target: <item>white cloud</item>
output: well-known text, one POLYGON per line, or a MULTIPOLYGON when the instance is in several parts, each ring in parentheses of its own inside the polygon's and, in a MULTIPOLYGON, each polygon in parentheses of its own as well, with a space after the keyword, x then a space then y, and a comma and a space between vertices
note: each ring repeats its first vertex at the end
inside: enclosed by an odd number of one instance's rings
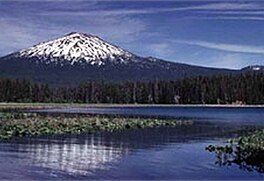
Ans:
POLYGON ((166 43, 162 42, 164 43, 155 43, 149 44, 147 48, 148 50, 151 54, 151 56, 159 57, 160 58, 164 58, 168 57, 173 53, 175 53, 175 49, 174 52, 172 48, 171 49, 171 44, 166 43))
POLYGON ((228 10, 226 11, 197 11, 198 13, 209 14, 214 14, 219 15, 217 14, 224 15, 264 15, 264 10, 250 10, 246 11, 242 10, 243 11, 237 10, 228 10))
POLYGON ((213 4, 208 4, 196 6, 192 6, 184 8, 182 9, 185 10, 247 10, 256 9, 260 9, 259 5, 254 3, 211 3, 213 4))
POLYGON ((244 66, 245 66, 245 62, 246 64, 247 62, 244 56, 240 54, 235 54, 230 53, 226 54, 222 54, 221 56, 218 56, 210 57, 211 62, 208 62, 207 66, 212 67, 230 68, 235 69, 239 69, 244 66))
POLYGON ((21 48, 26 45, 31 43, 32 39, 34 39, 33 35, 27 31, 26 24, 25 24, 22 26, 18 23, 12 19, 0 19, 0 44, 1 50, 0 55, 5 55, 3 54, 11 53, 14 49, 21 48))
POLYGON ((206 48, 213 49, 230 52, 244 53, 259 54, 264 54, 264 46, 255 46, 245 45, 233 44, 219 43, 203 41, 183 40, 175 40, 172 42, 178 43, 201 47, 206 48))
POLYGON ((228 17, 198 17, 200 18, 193 17, 189 17, 190 20, 190 18, 194 19, 198 19, 213 20, 238 20, 253 21, 263 21, 264 19, 264 17, 254 16, 247 16, 243 17, 233 16, 235 17, 230 16, 228 17))
POLYGON ((98 9, 94 11, 93 10, 85 11, 61 11, 45 12, 41 12, 38 14, 49 16, 80 16, 98 15, 99 14, 105 16, 127 15, 148 14, 163 13, 168 12, 172 12, 193 11, 200 11, 217 10, 215 11, 224 10, 257 10, 264 9, 264 8, 260 8, 260 6, 256 3, 232 3, 228 2, 230 3, 210 3, 202 5, 180 7, 160 8, 156 8, 134 9, 120 9, 102 10, 98 10, 98 9))

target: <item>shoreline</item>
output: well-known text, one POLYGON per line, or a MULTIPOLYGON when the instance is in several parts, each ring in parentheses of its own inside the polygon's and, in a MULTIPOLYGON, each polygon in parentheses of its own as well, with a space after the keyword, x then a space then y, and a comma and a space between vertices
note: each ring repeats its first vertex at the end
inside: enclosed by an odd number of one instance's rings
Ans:
POLYGON ((245 105, 225 104, 101 104, 103 103, 95 104, 89 104, 69 103, 6 103, 0 102, 0 110, 15 109, 42 109, 63 108, 71 107, 76 108, 118 108, 123 107, 121 108, 147 107, 169 107, 167 108, 174 107, 197 107, 214 108, 218 108, 216 107, 223 108, 264 108, 264 105, 245 105))

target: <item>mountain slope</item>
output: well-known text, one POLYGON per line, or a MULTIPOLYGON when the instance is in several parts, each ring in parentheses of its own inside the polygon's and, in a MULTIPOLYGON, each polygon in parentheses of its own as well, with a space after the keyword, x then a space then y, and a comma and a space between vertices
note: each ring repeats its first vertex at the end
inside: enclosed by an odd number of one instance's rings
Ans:
POLYGON ((109 60, 113 60, 120 57, 120 61, 125 61, 133 56, 131 53, 124 50, 108 43, 96 36, 79 33, 71 33, 61 38, 57 39, 53 41, 44 42, 27 49, 19 51, 16 56, 24 58, 37 58, 41 61, 45 62, 46 64, 53 63, 57 63, 61 60, 67 60, 72 64, 80 62, 87 63, 94 65, 95 64, 99 65, 104 64, 103 60, 107 59, 109 60))
POLYGON ((146 58, 140 57, 105 41, 96 36, 79 33, 71 33, 63 37, 52 41, 41 43, 30 48, 19 51, 1 58, 0 61, 0 76, 16 78, 23 78, 30 79, 35 81, 49 83, 55 85, 70 85, 77 84, 84 81, 94 80, 115 81, 140 80, 140 81, 149 80, 171 80, 200 75, 231 74, 238 73, 242 71, 224 69, 208 68, 170 62, 150 57, 146 58))

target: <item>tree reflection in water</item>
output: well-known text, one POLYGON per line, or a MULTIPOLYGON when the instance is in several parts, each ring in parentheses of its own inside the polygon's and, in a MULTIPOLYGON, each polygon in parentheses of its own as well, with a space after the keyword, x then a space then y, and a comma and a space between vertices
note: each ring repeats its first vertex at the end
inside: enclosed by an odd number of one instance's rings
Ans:
POLYGON ((242 136, 237 139, 230 140, 228 144, 224 146, 216 146, 210 145, 206 148, 209 152, 213 152, 217 155, 216 156, 217 159, 215 163, 220 166, 231 166, 232 164, 236 164, 238 165, 240 169, 247 171, 256 171, 260 173, 264 173, 264 130, 261 131, 257 131, 247 136, 242 136))
POLYGON ((179 144, 211 137, 219 136, 219 134, 224 137, 226 132, 233 130, 233 128, 214 125, 216 124, 203 123, 197 124, 171 128, 153 128, 137 130, 131 130, 93 134, 73 135, 42 137, 36 138, 32 137, 19 139, 12 144, 12 149, 19 153, 20 158, 19 161, 24 164, 47 169, 57 172, 65 172, 72 175, 83 175, 87 176, 99 171, 108 170, 118 163, 129 154, 142 150, 161 149, 165 146, 177 143, 179 144))
MULTIPOLYGON (((15 166, 14 170, 20 173, 30 170, 30 174, 37 172, 37 178, 39 178, 39 172, 48 173, 54 173, 54 175, 64 175, 76 177, 83 176, 96 177, 102 173, 115 173, 115 169, 122 165, 123 161, 127 159, 131 159, 129 163, 141 166, 145 164, 146 167, 151 166, 155 162, 154 158, 149 158, 152 155, 144 154, 139 157, 144 160, 143 156, 151 162, 143 163, 133 160, 134 156, 139 152, 150 153, 154 151, 163 152, 159 150, 165 150, 162 156, 166 157, 166 149, 172 145, 176 152, 179 147, 183 144, 192 144, 197 142, 202 143, 206 140, 210 140, 213 138, 228 138, 230 134, 244 128, 240 127, 235 127, 227 124, 225 125, 206 122, 197 122, 193 125, 184 125, 179 127, 169 128, 148 128, 139 130, 133 129, 124 131, 108 132, 102 132, 94 134, 67 135, 19 138, 8 142, 6 147, 0 147, 0 154, 2 149, 7 158, 1 158, 0 162, 10 162, 8 160, 14 160, 19 167, 15 166), (10 152, 17 157, 10 158, 9 154, 10 152)), ((171 167, 178 164, 169 162, 171 167)), ((168 173, 169 170, 160 170, 168 173)), ((7 166, 12 167, 12 163, 7 166)), ((105 177, 102 174, 100 178, 105 177)), ((186 165, 189 166, 187 161, 186 165)), ((168 164, 164 162, 163 164, 168 164)))
POLYGON ((121 157, 124 154, 128 151, 126 147, 120 144, 119 146, 112 146, 112 142, 109 142, 107 146, 104 144, 104 140, 100 137, 95 137, 92 135, 89 140, 85 140, 82 144, 65 142, 58 142, 43 144, 44 143, 36 144, 19 145, 18 149, 22 152, 27 153, 27 156, 35 166, 38 166, 54 170, 59 170, 67 172, 70 174, 90 175, 92 170, 103 169, 108 169, 109 165, 114 163, 118 161, 121 157))

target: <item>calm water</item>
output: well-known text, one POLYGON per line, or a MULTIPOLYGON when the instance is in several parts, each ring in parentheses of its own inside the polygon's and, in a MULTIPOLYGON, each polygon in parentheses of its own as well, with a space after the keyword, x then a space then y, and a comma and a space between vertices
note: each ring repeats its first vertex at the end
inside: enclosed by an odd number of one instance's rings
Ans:
POLYGON ((84 109, 72 108, 57 110, 42 110, 46 112, 77 113, 85 113, 116 114, 173 117, 180 117, 191 118, 198 121, 192 126, 186 126, 175 128, 162 128, 121 131, 113 133, 101 133, 90 135, 66 136, 26 138, 0 143, 0 179, 34 179, 38 180, 43 179, 75 179, 156 179, 206 179, 263 180, 264 175, 255 171, 245 171, 235 164, 228 166, 220 166, 215 164, 216 158, 216 154, 205 151, 205 147, 211 144, 223 144, 226 139, 237 136, 241 130, 264 126, 264 108, 192 108, 172 107, 168 108, 156 107, 155 108, 147 107, 145 108, 94 108, 84 109))
POLYGON ((189 119, 187 118, 198 120, 214 122, 218 122, 234 123, 232 124, 238 123, 239 125, 244 124, 249 125, 264 125, 264 107, 237 107, 239 108, 231 107, 227 108, 223 107, 187 107, 170 106, 166 107, 135 107, 113 108, 96 107, 86 108, 72 108, 72 107, 60 109, 53 109, 39 110, 34 112, 51 113, 71 113, 90 114, 125 115, 153 116, 160 117, 185 118, 189 119))

